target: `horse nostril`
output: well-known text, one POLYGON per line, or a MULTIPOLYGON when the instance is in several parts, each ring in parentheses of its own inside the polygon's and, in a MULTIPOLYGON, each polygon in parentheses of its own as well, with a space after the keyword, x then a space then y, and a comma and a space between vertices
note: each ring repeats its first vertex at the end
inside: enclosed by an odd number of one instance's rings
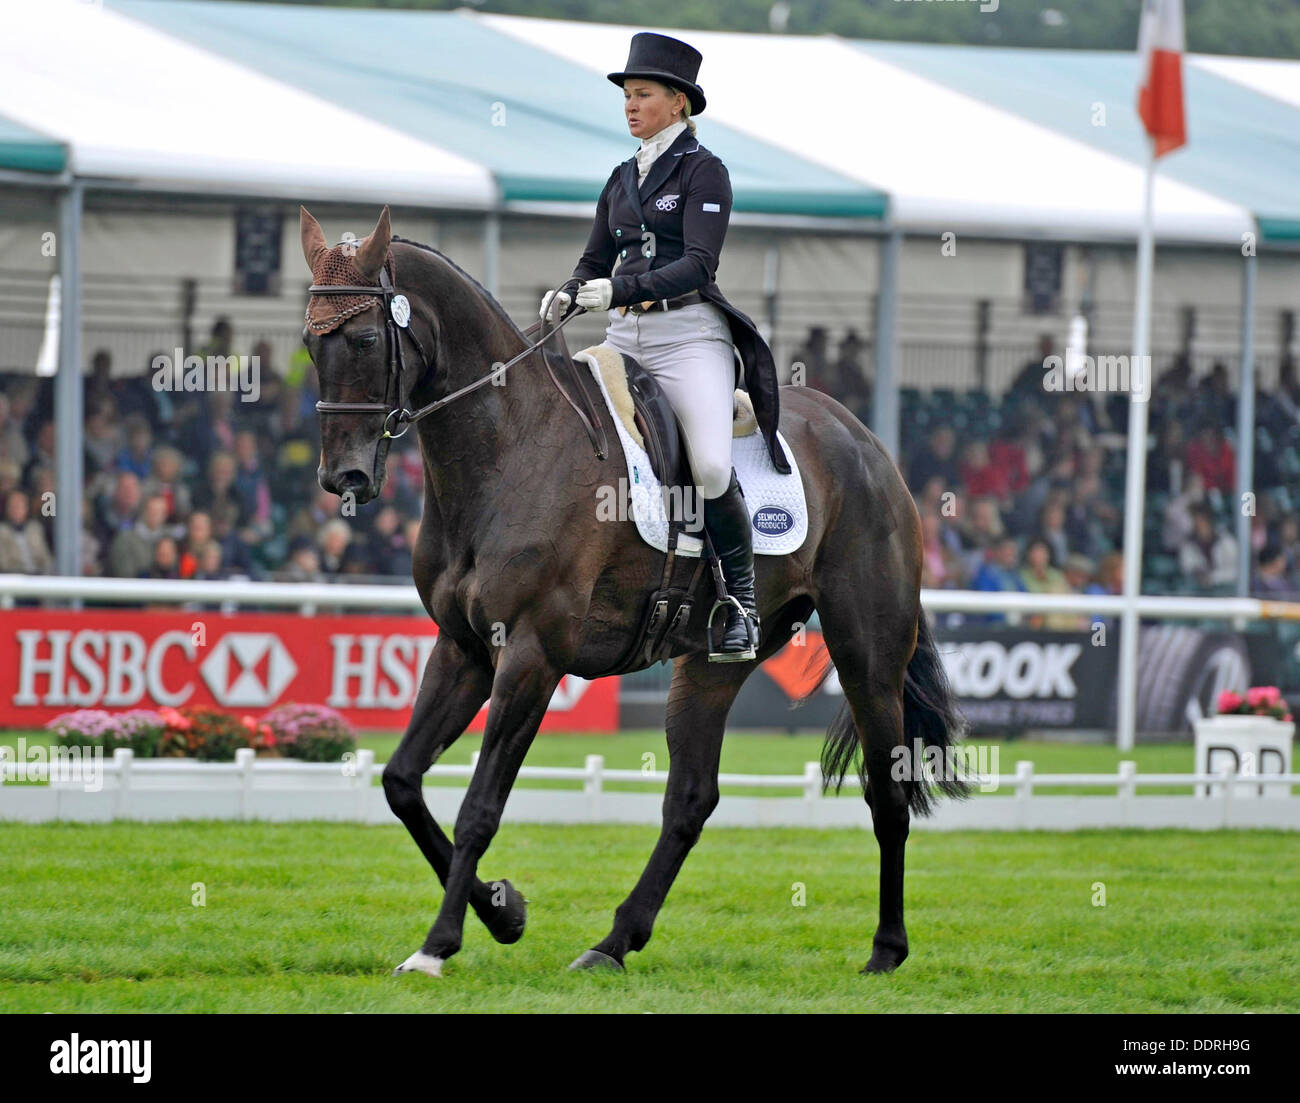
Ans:
POLYGON ((318 473, 318 482, 325 491, 338 495, 350 493, 357 497, 361 497, 363 492, 369 485, 369 478, 365 473, 355 469, 349 470, 340 474, 333 474, 321 469, 318 473))
POLYGON ((351 492, 358 495, 369 483, 369 477, 359 470, 353 469, 344 473, 336 480, 338 485, 338 493, 344 493, 351 492))

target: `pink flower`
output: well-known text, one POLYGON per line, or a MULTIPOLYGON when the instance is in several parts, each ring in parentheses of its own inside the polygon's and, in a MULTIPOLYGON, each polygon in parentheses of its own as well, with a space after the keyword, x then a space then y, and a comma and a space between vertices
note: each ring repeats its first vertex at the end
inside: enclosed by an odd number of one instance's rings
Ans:
POLYGON ((1242 697, 1238 694, 1229 690, 1225 690, 1220 695, 1218 700, 1217 709, 1217 713, 1231 713, 1240 708, 1243 703, 1242 697))
POLYGON ((244 727, 251 732, 256 732, 258 727, 257 723, 251 715, 245 715, 241 718, 241 722, 244 727))
POLYGON ((165 724, 180 731, 189 731, 192 725, 189 719, 176 709, 165 707, 159 710, 159 715, 165 724))

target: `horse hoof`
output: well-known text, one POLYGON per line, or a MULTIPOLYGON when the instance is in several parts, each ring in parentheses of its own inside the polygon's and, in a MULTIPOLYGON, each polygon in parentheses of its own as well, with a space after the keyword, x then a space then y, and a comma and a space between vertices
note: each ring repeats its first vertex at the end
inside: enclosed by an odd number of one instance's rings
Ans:
POLYGON ((569 971, 580 971, 625 972, 624 966, 614 958, 595 949, 590 949, 570 964, 569 971))
POLYGON ((866 966, 860 971, 861 975, 868 975, 889 973, 895 971, 907 956, 905 951, 901 956, 894 952, 888 952, 874 951, 872 956, 866 966))
POLYGON ((500 904, 490 903, 479 914, 492 937, 500 944, 509 945, 521 940, 526 926, 526 899, 507 879, 489 883, 495 897, 502 890, 505 897, 500 904))
POLYGON ((441 978, 443 959, 426 954, 421 951, 410 956, 394 970, 393 975, 396 976, 411 972, 419 972, 431 977, 441 978))

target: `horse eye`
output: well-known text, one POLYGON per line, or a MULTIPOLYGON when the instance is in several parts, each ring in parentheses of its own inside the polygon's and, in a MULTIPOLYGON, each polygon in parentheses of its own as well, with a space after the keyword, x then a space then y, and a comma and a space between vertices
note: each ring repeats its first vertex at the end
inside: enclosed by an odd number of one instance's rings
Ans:
POLYGON ((368 334, 361 337, 357 342, 357 347, 361 349, 368 349, 374 347, 377 341, 377 334, 368 334))

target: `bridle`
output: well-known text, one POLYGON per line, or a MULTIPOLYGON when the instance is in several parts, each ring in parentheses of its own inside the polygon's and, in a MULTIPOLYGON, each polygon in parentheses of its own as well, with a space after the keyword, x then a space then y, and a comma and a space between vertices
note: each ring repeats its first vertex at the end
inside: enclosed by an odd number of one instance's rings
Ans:
MULTIPOLYGON (((381 476, 390 442, 405 435, 410 426, 488 384, 503 381, 505 371, 540 348, 552 382, 584 422, 597 457, 603 461, 608 455, 608 445, 599 415, 586 390, 581 391, 588 404, 588 413, 581 410, 559 381, 551 361, 553 353, 542 346, 585 309, 575 305, 560 320, 553 322, 550 315, 559 311, 559 295, 552 294, 549 315, 524 331, 525 338, 540 329, 541 337, 507 362, 494 364, 490 372, 454 392, 413 411, 406 409, 402 400, 401 390, 405 367, 401 334, 406 332, 420 357, 420 377, 430 369, 429 360, 410 325, 410 304, 406 296, 397 293, 385 267, 380 267, 377 285, 311 285, 308 293, 314 295, 366 295, 380 298, 388 346, 388 370, 383 403, 317 401, 315 409, 320 414, 384 415, 382 432, 377 442, 374 476, 376 486, 381 476)), ((561 336, 562 362, 572 364, 561 336)))

